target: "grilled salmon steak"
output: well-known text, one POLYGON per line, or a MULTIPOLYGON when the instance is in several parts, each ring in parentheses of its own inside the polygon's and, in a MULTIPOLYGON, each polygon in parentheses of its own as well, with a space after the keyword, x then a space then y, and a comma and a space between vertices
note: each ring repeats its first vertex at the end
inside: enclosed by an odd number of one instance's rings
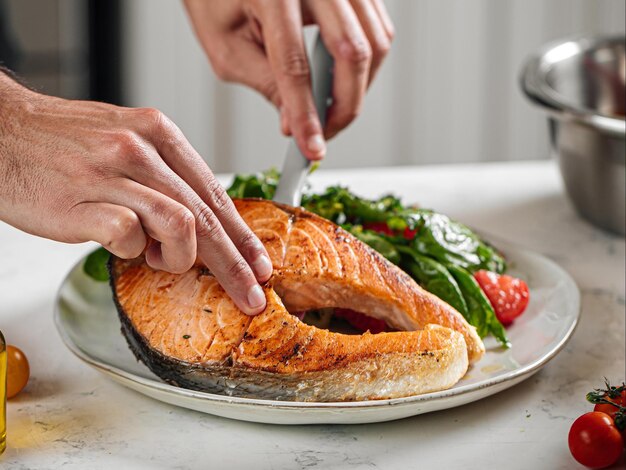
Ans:
POLYGON ((112 256, 110 263, 111 283, 125 336, 134 354, 162 379, 182 387, 237 396, 304 401, 343 401, 402 397, 450 388, 465 374, 469 363, 479 360, 485 348, 475 331, 455 309, 418 286, 411 277, 353 236, 334 224, 304 210, 267 201, 246 199, 234 201, 243 218, 264 244, 272 260, 275 273, 264 287, 267 299, 267 308, 255 317, 248 317, 236 307, 206 267, 198 264, 186 273, 178 275, 152 270, 142 257, 127 261, 112 256), (350 308, 384 321, 397 332, 355 335, 340 334, 305 324, 290 312, 331 307, 350 308))

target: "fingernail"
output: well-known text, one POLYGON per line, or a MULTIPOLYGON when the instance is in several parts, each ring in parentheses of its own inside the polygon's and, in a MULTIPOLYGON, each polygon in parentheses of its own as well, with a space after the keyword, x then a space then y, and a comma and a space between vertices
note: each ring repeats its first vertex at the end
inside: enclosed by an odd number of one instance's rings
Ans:
POLYGON ((249 307, 253 310, 263 307, 266 303, 266 299, 263 290, 260 285, 256 284, 249 290, 247 299, 249 307))
POLYGON ((320 134, 316 134, 308 138, 307 145, 308 150, 312 152, 317 155, 324 155, 326 151, 326 147, 325 142, 323 138, 320 134))
POLYGON ((272 263, 268 257, 264 255, 260 255, 253 263, 253 267, 255 272, 258 277, 264 280, 268 279, 271 276, 273 269, 272 263))

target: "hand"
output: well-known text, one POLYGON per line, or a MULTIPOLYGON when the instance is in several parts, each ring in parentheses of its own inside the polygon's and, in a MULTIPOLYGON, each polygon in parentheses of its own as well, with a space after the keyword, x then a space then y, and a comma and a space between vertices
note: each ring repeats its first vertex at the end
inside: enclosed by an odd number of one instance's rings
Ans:
POLYGON ((175 273, 186 272, 198 258, 205 263, 240 309, 249 314, 259 313, 265 306, 265 297, 257 281, 266 281, 271 275, 272 267, 265 248, 240 217, 230 199, 205 163, 176 126, 159 111, 152 109, 130 109, 94 102, 65 100, 41 95, 21 87, 0 72, 0 219, 26 232, 55 240, 72 243, 95 240, 120 258, 135 258, 143 252, 149 236, 155 240, 146 250, 146 261, 151 267, 175 273))
POLYGON ((394 33, 393 26, 381 0, 184 0, 197 35, 209 58, 216 73, 221 79, 242 83, 260 92, 279 109, 282 132, 286 135, 294 135, 299 147, 309 159, 321 159, 325 153, 324 135, 329 139, 349 124, 360 112, 365 92, 389 49, 394 33), (328 111, 326 128, 322 131, 315 109, 311 91, 308 62, 303 39, 303 25, 318 23, 324 43, 335 60, 333 92, 334 103, 328 111))

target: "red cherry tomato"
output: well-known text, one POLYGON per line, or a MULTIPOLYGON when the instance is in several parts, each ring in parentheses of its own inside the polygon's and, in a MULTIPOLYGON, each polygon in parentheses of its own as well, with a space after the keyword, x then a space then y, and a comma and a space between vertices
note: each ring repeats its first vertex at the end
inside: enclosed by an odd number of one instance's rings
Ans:
MULTIPOLYGON (((396 236, 399 234, 394 231, 384 222, 371 222, 363 224, 363 228, 371 230, 387 235, 392 236, 396 236)), ((402 233, 403 237, 408 240, 412 240, 415 236, 418 230, 411 230, 410 228, 406 227, 402 233)))
POLYGON ((512 323, 514 319, 523 313, 527 306, 529 301, 529 290, 527 285, 523 280, 507 275, 501 275, 490 271, 480 270, 473 275, 492 305, 499 321, 504 325, 508 325, 512 323))
POLYGON ((619 405, 620 406, 625 406, 622 401, 621 397, 616 398, 612 398, 605 396, 604 398, 609 401, 615 403, 618 407, 610 404, 601 403, 594 406, 594 411, 606 413, 608 415, 614 420, 615 414, 619 411, 619 405))
POLYGON ((412 230, 408 227, 406 227, 403 234, 404 238, 409 239, 407 240, 411 240, 416 237, 415 236, 417 232, 417 230, 412 230))
POLYGON ((593 411, 580 416, 572 425, 569 432, 568 441, 570 451, 573 457, 581 464, 592 468, 605 468, 615 463, 621 457, 623 450, 623 440, 619 431, 615 426, 613 421, 607 414, 593 411))
POLYGON ((394 236, 395 234, 393 230, 391 230, 385 222, 370 222, 365 224, 362 226, 366 229, 372 230, 376 232, 391 236, 394 236))
POLYGON ((596 412, 600 412, 604 413, 608 415, 613 419, 615 418, 615 415, 619 408, 615 406, 607 404, 596 404, 593 410, 596 412))
MULTIPOLYGON (((599 412, 605 413, 610 416, 612 420, 615 420, 615 414, 621 409, 618 407, 626 408, 626 390, 623 390, 619 397, 612 398, 605 394, 604 397, 606 400, 614 403, 619 406, 610 405, 612 404, 601 403, 594 405, 594 411, 599 412)), ((626 428, 621 431, 623 439, 626 439, 626 428)), ((625 443, 626 446, 626 440, 625 443)))

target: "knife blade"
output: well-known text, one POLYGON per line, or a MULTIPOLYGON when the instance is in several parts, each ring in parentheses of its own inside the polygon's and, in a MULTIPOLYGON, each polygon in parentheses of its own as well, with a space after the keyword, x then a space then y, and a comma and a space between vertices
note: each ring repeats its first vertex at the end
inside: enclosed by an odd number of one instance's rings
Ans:
MULTIPOLYGON (((303 187, 312 162, 306 158, 296 143, 295 139, 292 139, 288 146, 285 158, 282 167, 281 174, 273 200, 282 203, 294 206, 300 206, 303 187)), ((333 66, 334 62, 323 42, 321 35, 318 34, 312 54, 311 65, 312 92, 317 114, 323 129, 325 124, 327 110, 331 103, 332 97, 333 66)))

